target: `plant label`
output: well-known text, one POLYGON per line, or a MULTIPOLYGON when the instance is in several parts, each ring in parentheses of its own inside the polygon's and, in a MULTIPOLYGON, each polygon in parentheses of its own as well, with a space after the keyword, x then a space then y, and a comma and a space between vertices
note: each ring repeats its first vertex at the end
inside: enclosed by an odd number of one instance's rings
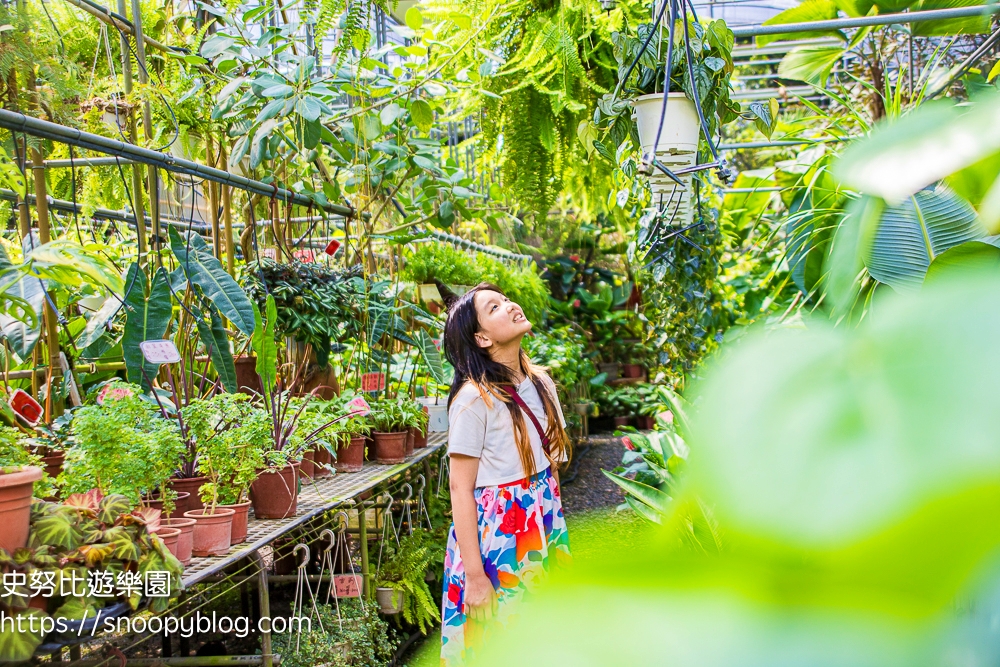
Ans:
POLYGON ((32 426, 38 423, 42 416, 42 406, 29 394, 21 389, 17 389, 10 395, 9 404, 13 411, 21 417, 32 426))
POLYGON ((173 341, 167 340, 150 340, 144 341, 139 344, 140 349, 146 361, 152 364, 164 364, 177 363, 181 361, 181 357, 177 348, 173 341))
POLYGON ((366 373, 361 376, 361 389, 365 392, 376 392, 385 389, 386 383, 385 373, 366 373))
POLYGON ((311 263, 315 262, 316 255, 314 251, 310 249, 301 249, 293 251, 293 257, 299 261, 305 263, 311 263))
POLYGON ((336 598, 356 598, 361 596, 361 575, 351 574, 342 574, 340 575, 333 575, 333 580, 336 598))
POLYGON ((327 255, 334 256, 341 246, 341 242, 336 239, 332 239, 326 247, 325 251, 327 255))

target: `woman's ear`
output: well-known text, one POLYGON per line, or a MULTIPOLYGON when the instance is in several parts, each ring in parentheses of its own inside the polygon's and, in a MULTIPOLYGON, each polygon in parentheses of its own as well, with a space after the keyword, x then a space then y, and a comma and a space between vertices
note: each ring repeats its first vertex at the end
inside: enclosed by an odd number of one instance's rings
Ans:
POLYGON ((479 333, 475 333, 475 340, 478 346, 482 348, 487 348, 492 345, 492 341, 490 338, 479 333))

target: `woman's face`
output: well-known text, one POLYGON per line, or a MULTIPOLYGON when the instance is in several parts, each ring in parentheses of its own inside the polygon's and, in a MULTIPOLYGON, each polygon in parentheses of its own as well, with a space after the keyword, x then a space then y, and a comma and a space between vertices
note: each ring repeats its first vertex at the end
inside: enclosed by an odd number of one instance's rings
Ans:
POLYGON ((521 338, 532 329, 532 324, 525 316, 521 307, 496 291, 488 290, 481 290, 474 295, 474 305, 478 316, 479 328, 476 339, 480 346, 488 348, 494 346, 503 347, 515 341, 519 343, 521 338))

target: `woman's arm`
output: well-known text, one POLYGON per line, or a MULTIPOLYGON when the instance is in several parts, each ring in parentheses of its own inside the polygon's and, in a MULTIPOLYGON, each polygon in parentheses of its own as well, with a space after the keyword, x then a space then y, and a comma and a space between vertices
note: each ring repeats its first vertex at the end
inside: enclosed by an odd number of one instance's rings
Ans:
POLYGON ((466 576, 466 582, 464 598, 465 612, 469 618, 482 621, 489 620, 496 610, 497 602, 496 593, 483 567, 479 537, 477 504, 474 496, 475 484, 478 472, 479 458, 458 454, 450 454, 450 484, 452 508, 457 540, 466 576))

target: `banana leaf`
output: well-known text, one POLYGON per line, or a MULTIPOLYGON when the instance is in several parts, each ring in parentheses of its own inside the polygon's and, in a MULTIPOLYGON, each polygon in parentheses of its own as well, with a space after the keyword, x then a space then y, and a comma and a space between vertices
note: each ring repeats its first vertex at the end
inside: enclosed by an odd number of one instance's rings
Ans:
POLYGON ((188 232, 183 236, 173 227, 169 227, 169 233, 171 249, 189 281, 200 288, 205 295, 234 326, 248 336, 254 332, 254 312, 250 299, 217 259, 212 255, 211 250, 203 239, 196 233, 188 232))
POLYGON ((162 267, 156 270, 150 285, 144 271, 136 262, 129 267, 125 282, 132 287, 127 291, 125 302, 127 315, 122 341, 122 350, 129 381, 142 385, 148 391, 150 387, 147 378, 152 379, 158 371, 159 365, 146 362, 138 344, 144 341, 162 339, 172 316, 172 305, 167 273, 162 267))
POLYGON ((884 210, 877 225, 872 243, 863 259, 869 272, 878 281, 887 284, 897 291, 919 289, 931 263, 937 256, 954 247, 986 237, 986 231, 972 206, 944 185, 938 186, 920 191, 899 205, 888 207, 884 210))

